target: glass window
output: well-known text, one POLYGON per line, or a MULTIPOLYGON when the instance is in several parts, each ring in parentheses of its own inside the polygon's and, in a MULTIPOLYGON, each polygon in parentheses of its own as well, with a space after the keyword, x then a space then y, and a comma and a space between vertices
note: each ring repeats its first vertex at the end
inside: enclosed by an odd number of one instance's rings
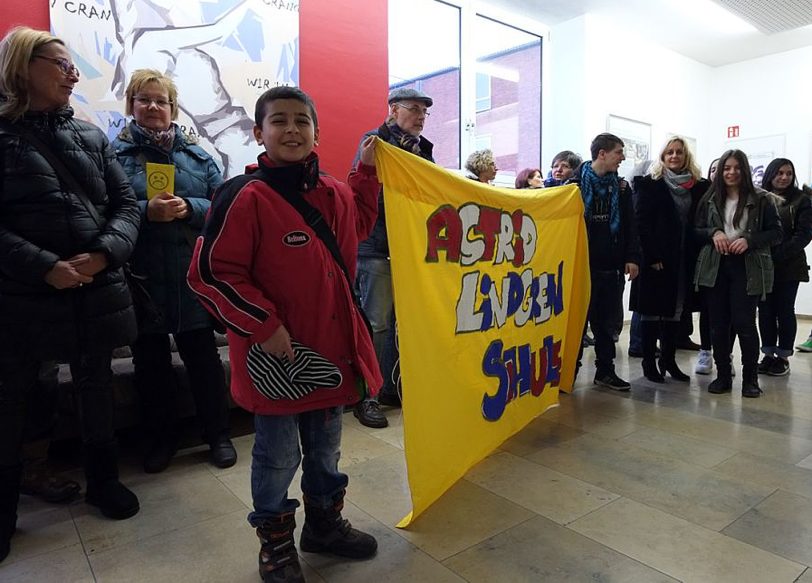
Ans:
POLYGON ((434 157, 437 164, 447 168, 460 168, 460 8, 435 0, 389 0, 389 89, 404 87, 418 88, 434 100, 422 134, 434 144, 434 157))
POLYGON ((474 20, 473 38, 475 39, 477 85, 474 144, 480 135, 492 135, 492 148, 498 168, 508 171, 517 172, 526 167, 538 167, 540 163, 541 111, 541 37, 479 15, 474 20), (488 108, 480 107, 480 79, 488 78, 488 108))
POLYGON ((424 136, 435 144, 434 155, 436 162, 443 167, 458 169, 470 153, 487 143, 494 153, 498 166, 506 175, 514 174, 525 167, 540 167, 541 115, 541 37, 476 13, 474 3, 464 0, 389 0, 389 53, 390 89, 405 87, 418 88, 435 100, 423 130, 424 136), (461 46, 466 47, 466 54, 461 56, 461 46))
POLYGON ((491 79, 490 75, 477 72, 476 75, 476 111, 479 112, 487 110, 491 108, 491 79))
POLYGON ((477 134, 475 138, 475 151, 487 149, 492 149, 492 138, 491 134, 477 134))

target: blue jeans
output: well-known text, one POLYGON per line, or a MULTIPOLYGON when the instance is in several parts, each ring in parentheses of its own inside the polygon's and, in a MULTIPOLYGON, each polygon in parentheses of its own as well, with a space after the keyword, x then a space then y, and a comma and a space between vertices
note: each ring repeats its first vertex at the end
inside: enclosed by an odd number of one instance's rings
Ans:
POLYGON ((248 521, 255 527, 264 520, 295 510, 300 505, 297 500, 288 498, 288 490, 301 461, 303 470, 301 485, 308 504, 321 508, 333 507, 335 495, 346 489, 349 477, 338 471, 343 408, 337 407, 290 415, 255 415, 255 441, 252 454, 251 482, 254 511, 249 514, 248 521))
POLYGON ((382 391, 394 395, 396 390, 392 377, 398 357, 395 334, 395 323, 390 260, 385 258, 367 257, 359 257, 357 263, 357 273, 356 284, 362 307, 372 327, 374 348, 383 376, 384 383, 382 391))

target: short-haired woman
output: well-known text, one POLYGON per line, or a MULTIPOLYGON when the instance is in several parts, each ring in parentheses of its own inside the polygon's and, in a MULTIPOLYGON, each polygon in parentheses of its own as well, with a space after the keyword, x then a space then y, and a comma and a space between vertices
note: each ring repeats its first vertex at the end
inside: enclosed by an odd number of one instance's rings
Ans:
POLYGON ((535 189, 543 187, 543 180, 541 170, 537 168, 526 168, 519 172, 515 180, 515 189, 535 189))
POLYGON ((551 164, 551 169, 547 178, 544 182, 544 187, 551 187, 563 185, 572 177, 575 171, 583 162, 582 158, 577 154, 569 150, 564 150, 555 155, 551 164))
POLYGON ((466 170, 469 172, 469 178, 481 182, 489 184, 493 181, 498 171, 491 149, 484 149, 472 153, 468 158, 465 165, 466 170))
POLYGON ((233 466, 238 458, 229 438, 227 390, 223 366, 217 349, 211 318, 187 284, 186 277, 195 241, 203 226, 213 192, 224 180, 211 156, 174 122, 178 114, 177 90, 173 80, 155 70, 141 69, 133 72, 126 91, 125 112, 134 118, 113 142, 117 155, 135 189, 142 220, 142 227, 132 261, 133 273, 141 277, 160 317, 139 319, 139 335, 133 346, 135 382, 141 397, 141 409, 146 441, 144 468, 149 474, 164 471, 177 449, 177 383, 172 362, 169 335, 173 336, 186 370, 206 443, 210 445, 210 462, 220 468, 233 466), (146 165, 151 162, 174 165, 174 190, 160 192, 148 198, 146 165))

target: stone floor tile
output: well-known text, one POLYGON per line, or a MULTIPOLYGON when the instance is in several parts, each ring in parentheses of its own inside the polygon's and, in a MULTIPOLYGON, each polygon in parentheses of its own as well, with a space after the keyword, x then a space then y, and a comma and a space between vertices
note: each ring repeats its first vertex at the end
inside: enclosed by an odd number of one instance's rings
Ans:
POLYGON ((683 582, 746 583, 791 583, 805 570, 804 566, 656 509, 627 499, 619 499, 573 523, 569 527, 579 533, 683 582))
POLYGON ((615 494, 508 453, 504 452, 488 457, 468 472, 465 479, 560 524, 566 524, 600 507, 617 498, 615 494))

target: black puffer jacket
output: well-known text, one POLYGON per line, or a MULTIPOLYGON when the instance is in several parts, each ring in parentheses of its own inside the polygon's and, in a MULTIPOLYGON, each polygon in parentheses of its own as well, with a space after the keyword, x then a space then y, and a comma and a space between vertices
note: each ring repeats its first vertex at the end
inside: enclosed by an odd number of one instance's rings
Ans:
POLYGON ((133 250, 139 228, 139 213, 134 194, 113 150, 102 132, 91 124, 74 119, 70 107, 54 113, 29 113, 15 123, 36 133, 62 159, 85 190, 104 222, 100 229, 77 195, 64 188, 52 167, 36 148, 11 131, 0 129, 0 291, 0 349, 6 353, 14 349, 43 359, 68 358, 91 351, 105 350, 131 342, 135 336, 135 321, 129 292, 121 269, 133 250), (88 284, 80 288, 57 290, 45 282, 45 275, 57 261, 85 252, 103 252, 110 264, 88 284))

